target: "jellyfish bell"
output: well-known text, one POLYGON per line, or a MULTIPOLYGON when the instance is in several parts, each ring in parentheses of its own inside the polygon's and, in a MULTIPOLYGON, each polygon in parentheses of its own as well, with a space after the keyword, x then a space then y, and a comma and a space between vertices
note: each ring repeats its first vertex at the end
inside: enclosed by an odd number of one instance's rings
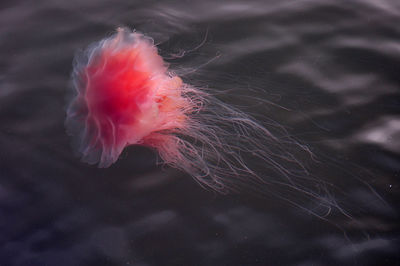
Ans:
POLYGON ((156 48, 150 39, 137 32, 133 32, 125 28, 119 28, 114 35, 91 46, 76 58, 72 77, 74 89, 76 94, 69 105, 67 112, 66 126, 69 133, 78 139, 78 149, 83 161, 103 167, 108 167, 117 160, 125 146, 135 144, 146 144, 146 140, 152 133, 177 127, 182 127, 185 119, 184 109, 190 105, 180 94, 179 90, 182 85, 181 79, 167 72, 167 66, 157 52, 156 48))

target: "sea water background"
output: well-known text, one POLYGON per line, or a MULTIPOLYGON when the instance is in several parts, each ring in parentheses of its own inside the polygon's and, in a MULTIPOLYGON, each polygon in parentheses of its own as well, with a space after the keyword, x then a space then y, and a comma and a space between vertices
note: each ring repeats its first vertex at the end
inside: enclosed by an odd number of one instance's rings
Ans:
POLYGON ((309 1, 284 1, 266 0, 244 1, 91 1, 1 0, 0 8, 0 266, 27 265, 365 265, 399 265, 399 218, 398 214, 400 165, 400 2, 395 0, 309 1), (181 58, 170 60, 171 68, 194 70, 184 78, 187 82, 221 91, 232 89, 254 97, 254 104, 247 98, 236 98, 228 93, 223 97, 238 105, 252 106, 251 110, 258 118, 267 117, 278 121, 320 155, 338 163, 333 167, 316 163, 323 177, 336 184, 346 184, 346 201, 342 202, 362 223, 357 223, 345 217, 332 216, 330 224, 273 198, 261 199, 249 195, 219 196, 204 190, 185 174, 155 167, 155 158, 152 152, 142 148, 129 148, 115 165, 108 169, 99 169, 81 163, 73 154, 63 126, 65 102, 74 52, 110 34, 119 25, 129 26, 154 38, 165 57, 191 50, 206 40, 203 45, 181 58), (361 180, 369 184, 386 200, 384 204, 361 180), (256 97, 280 106, 260 104, 256 97), (349 181, 352 175, 361 181, 349 181))

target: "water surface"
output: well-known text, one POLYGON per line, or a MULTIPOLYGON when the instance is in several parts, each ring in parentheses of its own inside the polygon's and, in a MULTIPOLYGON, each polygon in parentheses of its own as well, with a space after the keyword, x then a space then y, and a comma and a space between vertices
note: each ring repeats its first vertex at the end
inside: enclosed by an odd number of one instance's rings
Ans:
POLYGON ((46 0, 9 1, 3 0, 0 7, 0 265, 10 266, 19 265, 347 265, 399 265, 399 238, 400 106, 400 27, 400 4, 396 0, 308 1, 282 1, 266 0, 244 1, 55 1, 46 0), (183 57, 169 60, 174 70, 190 72, 184 78, 187 83, 214 88, 218 92, 231 89, 254 97, 255 102, 227 93, 220 97, 235 104, 249 106, 246 110, 258 117, 276 120, 318 154, 320 163, 305 158, 305 163, 344 191, 338 198, 359 222, 341 215, 330 214, 328 222, 311 215, 276 198, 261 199, 248 194, 221 196, 204 190, 185 174, 155 166, 155 154, 143 148, 129 148, 118 162, 108 169, 100 169, 80 163, 74 155, 64 129, 65 107, 72 61, 75 52, 113 32, 116 26, 128 26, 153 37, 162 55, 167 57, 192 50, 183 57), (272 104, 260 103, 259 98, 272 104))

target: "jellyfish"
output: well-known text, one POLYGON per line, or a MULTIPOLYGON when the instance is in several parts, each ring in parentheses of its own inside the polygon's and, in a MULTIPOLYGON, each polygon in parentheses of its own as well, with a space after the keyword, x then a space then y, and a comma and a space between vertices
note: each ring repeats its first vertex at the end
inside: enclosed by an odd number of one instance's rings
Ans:
MULTIPOLYGON (((90 164, 97 164, 100 168, 108 167, 117 161, 124 148, 130 145, 141 145, 154 149, 159 155, 163 164, 182 170, 190 175, 204 188, 223 193, 237 191, 244 186, 272 193, 277 193, 269 185, 278 185, 286 189, 283 197, 289 199, 287 191, 296 192, 301 191, 308 197, 321 199, 321 185, 317 192, 306 186, 307 181, 313 179, 296 154, 310 154, 309 148, 291 137, 283 127, 271 120, 260 122, 240 109, 219 99, 212 89, 199 88, 186 83, 172 70, 159 54, 157 48, 151 38, 127 28, 118 28, 114 34, 91 45, 85 50, 77 54, 74 60, 71 86, 74 94, 68 105, 65 123, 68 135, 73 136, 75 146, 83 161, 90 164)), ((326 205, 332 204, 328 199, 326 205)))

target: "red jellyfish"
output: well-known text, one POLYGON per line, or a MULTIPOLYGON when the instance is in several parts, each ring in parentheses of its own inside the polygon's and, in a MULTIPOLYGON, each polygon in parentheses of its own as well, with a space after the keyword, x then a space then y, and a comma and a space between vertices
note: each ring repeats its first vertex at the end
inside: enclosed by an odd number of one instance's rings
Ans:
MULTIPOLYGON (((296 191, 303 190, 295 178, 307 176, 307 172, 299 161, 291 152, 295 146, 303 150, 308 150, 293 139, 278 125, 271 125, 279 136, 274 135, 262 124, 240 110, 216 98, 209 89, 196 88, 182 82, 181 78, 174 74, 159 54, 151 38, 125 28, 119 28, 115 34, 90 46, 75 57, 72 78, 74 97, 68 105, 66 123, 67 132, 75 138, 76 145, 83 161, 101 167, 108 167, 115 162, 126 146, 138 144, 156 149, 164 163, 189 173, 203 186, 224 193, 238 188, 243 184, 284 184, 296 191)), ((311 191, 306 191, 306 195, 319 196, 311 191)))
POLYGON ((142 144, 151 146, 160 145, 164 136, 156 133, 184 127, 186 116, 185 110, 193 107, 191 103, 181 95, 182 80, 168 73, 166 65, 153 45, 152 40, 138 33, 121 28, 114 36, 93 45, 82 54, 77 56, 75 60, 73 75, 73 84, 76 94, 68 109, 66 123, 68 131, 74 135, 78 134, 80 140, 79 151, 82 155, 83 161, 93 164, 98 163, 100 167, 108 167, 117 160, 124 147, 133 144, 142 144))

